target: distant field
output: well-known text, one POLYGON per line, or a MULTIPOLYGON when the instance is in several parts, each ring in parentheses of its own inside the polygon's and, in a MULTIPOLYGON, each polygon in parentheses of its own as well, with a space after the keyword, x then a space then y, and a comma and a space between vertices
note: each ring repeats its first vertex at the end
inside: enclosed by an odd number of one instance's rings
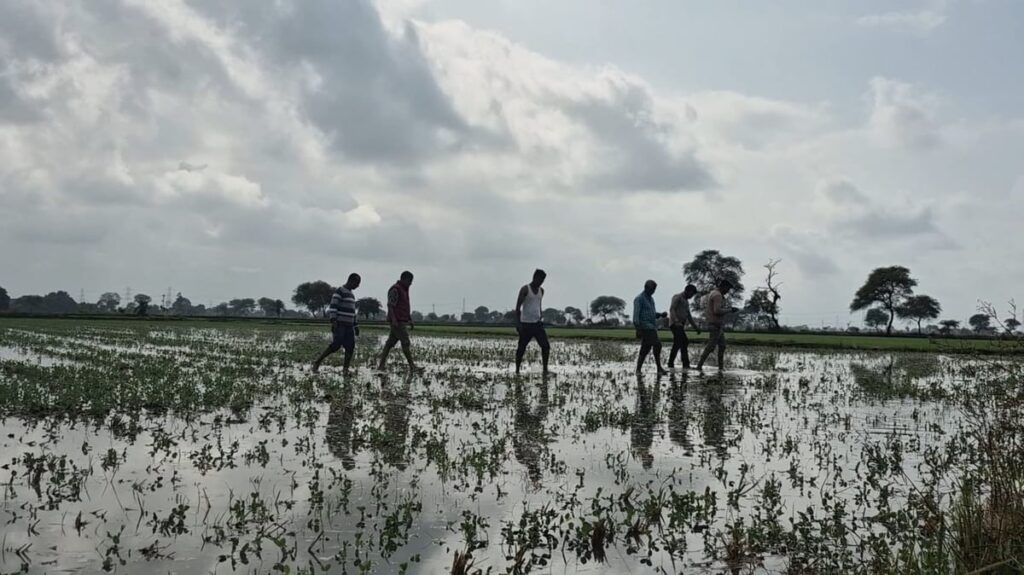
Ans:
MULTIPOLYGON (((727 333, 729 345, 805 348, 815 349, 882 350, 920 351, 942 353, 973 353, 1024 354, 1024 339, 1009 340, 993 338, 917 337, 903 335, 890 337, 858 334, 783 333, 755 333, 738 331, 727 333)), ((9 317, 0 316, 0 326, 10 326, 21 323, 37 326, 43 323, 53 322, 57 325, 67 322, 99 322, 105 325, 120 324, 137 326, 141 322, 157 324, 167 322, 177 325, 214 326, 219 328, 242 329, 256 325, 264 327, 272 326, 292 330, 321 330, 325 327, 322 320, 249 318, 172 318, 164 317, 142 318, 126 318, 114 316, 53 318, 9 317)), ((629 341, 634 340, 634 331, 628 328, 553 327, 548 327, 549 336, 555 339, 599 339, 629 341)), ((454 335, 515 336, 515 330, 508 326, 469 325, 446 325, 421 323, 416 325, 415 332, 454 335)), ((382 330, 386 327, 380 322, 364 322, 363 330, 382 330)), ((706 334, 695 335, 691 330, 689 334, 691 343, 706 341, 706 334)), ((662 341, 671 341, 671 333, 666 329, 661 331, 662 341)))

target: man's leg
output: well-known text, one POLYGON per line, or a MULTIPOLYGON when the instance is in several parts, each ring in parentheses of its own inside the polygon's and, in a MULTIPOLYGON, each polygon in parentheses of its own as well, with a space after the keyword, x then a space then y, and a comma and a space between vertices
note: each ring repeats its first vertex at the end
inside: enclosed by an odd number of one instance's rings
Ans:
POLYGON ((317 373, 321 364, 325 358, 337 351, 342 347, 342 344, 338 327, 332 326, 332 341, 322 353, 317 357, 312 366, 311 370, 313 373, 317 373))
POLYGON ((665 369, 662 366, 661 357, 662 349, 662 345, 656 331, 651 335, 654 339, 652 346, 653 350, 658 374, 661 375, 667 373, 665 369))
MULTIPOLYGON (((668 366, 671 370, 674 366, 675 359, 680 348, 680 333, 684 331, 681 326, 672 325, 670 328, 673 335, 673 341, 668 362, 668 366)), ((685 337, 684 333, 683 337, 685 337)))
POLYGON ((641 371, 644 363, 649 352, 652 346, 650 344, 648 339, 644 333, 641 333, 641 345, 637 362, 637 372, 641 371))
POLYGON ((520 325, 518 342, 515 359, 516 374, 520 373, 522 361, 524 357, 526 349, 532 337, 529 327, 526 325, 520 325))
POLYGON ((689 369, 691 364, 688 353, 688 348, 689 342, 683 326, 679 326, 680 342, 679 347, 683 369, 689 369))
POLYGON ((400 338, 403 355, 404 355, 410 368, 415 370, 417 367, 413 359, 411 351, 411 342, 407 330, 407 326, 401 326, 402 333, 400 334, 400 338))
POLYGON ((384 370, 387 358, 393 347, 400 341, 393 326, 389 332, 389 336, 382 350, 378 367, 378 370, 384 370))
POLYGON ((724 370, 724 360, 725 350, 726 344, 724 330, 719 337, 718 341, 717 352, 718 364, 719 370, 724 370))
POLYGON ((541 349, 543 370, 544 375, 549 373, 548 365, 549 367, 550 345, 546 332, 546 331, 541 324, 537 329, 536 338, 541 349))
POLYGON ((702 352, 697 366, 698 370, 702 369, 705 362, 710 355, 715 349, 718 344, 718 339, 721 334, 720 330, 712 326, 709 326, 708 333, 708 340, 702 352))
POLYGON ((345 352, 344 356, 343 369, 346 373, 349 371, 354 352, 356 342, 354 326, 345 326, 341 328, 342 330, 342 346, 345 352))

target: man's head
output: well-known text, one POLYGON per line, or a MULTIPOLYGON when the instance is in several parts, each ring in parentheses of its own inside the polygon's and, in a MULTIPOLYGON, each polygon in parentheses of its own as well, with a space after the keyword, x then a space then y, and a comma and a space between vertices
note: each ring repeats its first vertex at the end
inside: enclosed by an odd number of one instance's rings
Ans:
POLYGON ((728 279, 724 279, 719 282, 718 287, 719 291, 724 295, 731 291, 734 287, 732 283, 728 279))
POLYGON ((695 285, 689 283, 684 289, 683 294, 684 298, 689 299, 693 297, 698 291, 695 285))
POLYGON ((361 276, 356 273, 351 273, 348 277, 348 279, 345 285, 349 290, 353 290, 359 287, 361 283, 361 276))
POLYGON ((653 280, 647 280, 644 285, 644 291, 649 295, 653 295, 655 292, 657 287, 657 283, 653 280))
POLYGON ((403 271, 400 277, 400 283, 407 288, 413 283, 414 275, 409 271, 403 271))
POLYGON ((537 287, 541 286, 544 282, 546 278, 546 272, 541 269, 536 269, 533 274, 532 286, 537 287))

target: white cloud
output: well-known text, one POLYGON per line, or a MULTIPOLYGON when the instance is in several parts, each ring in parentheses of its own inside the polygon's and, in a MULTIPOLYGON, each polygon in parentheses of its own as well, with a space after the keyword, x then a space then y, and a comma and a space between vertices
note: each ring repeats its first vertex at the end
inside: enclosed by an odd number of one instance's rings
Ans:
POLYGON ((935 115, 938 107, 938 98, 911 84, 881 77, 871 79, 869 95, 872 105, 869 123, 879 141, 885 145, 915 149, 926 149, 938 145, 941 139, 935 115))
POLYGON ((925 34, 929 33, 942 26, 948 18, 943 10, 921 10, 919 11, 894 11, 864 15, 856 20, 858 25, 869 27, 887 28, 898 31, 925 34))

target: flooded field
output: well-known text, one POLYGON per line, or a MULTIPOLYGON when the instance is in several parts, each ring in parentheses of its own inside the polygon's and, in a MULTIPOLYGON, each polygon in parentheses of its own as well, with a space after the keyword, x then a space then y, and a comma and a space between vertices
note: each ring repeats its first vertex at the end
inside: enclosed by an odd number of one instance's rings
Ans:
POLYGON ((10 321, 0 324, 0 573, 337 573, 954 572, 990 566, 992 572, 1017 572, 1024 523, 1019 495, 1024 491, 1021 360, 930 355, 731 349, 725 371, 633 374, 634 347, 611 342, 553 342, 553 378, 541 377, 535 349, 527 357, 532 373, 512 376, 513 338, 412 337, 424 373, 409 376, 395 353, 389 374, 369 370, 384 334, 368 332, 359 341, 356 373, 344 378, 334 355, 317 376, 307 366, 326 343, 326 332, 237 324, 216 328, 184 325, 10 321))

